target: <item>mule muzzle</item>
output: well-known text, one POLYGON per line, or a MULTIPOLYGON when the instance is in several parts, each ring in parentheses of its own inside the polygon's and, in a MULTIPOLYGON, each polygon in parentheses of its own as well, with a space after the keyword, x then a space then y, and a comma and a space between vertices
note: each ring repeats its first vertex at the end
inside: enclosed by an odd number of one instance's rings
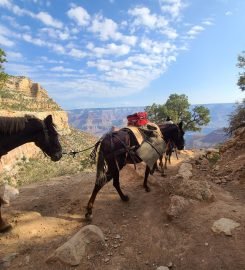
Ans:
POLYGON ((51 160, 54 161, 59 161, 60 160, 62 156, 62 152, 59 152, 51 156, 51 160))

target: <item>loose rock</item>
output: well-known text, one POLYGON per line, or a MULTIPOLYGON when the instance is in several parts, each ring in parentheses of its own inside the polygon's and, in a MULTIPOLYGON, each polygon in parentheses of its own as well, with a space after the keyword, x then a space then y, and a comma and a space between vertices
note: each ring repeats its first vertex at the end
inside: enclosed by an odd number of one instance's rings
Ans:
POLYGON ((225 235, 230 236, 232 235, 231 231, 236 228, 240 226, 240 224, 230 219, 226 218, 222 218, 214 222, 212 228, 211 228, 213 232, 218 233, 219 233, 223 232, 225 235))
POLYGON ((84 227, 78 232, 69 240, 55 251, 47 260, 47 262, 51 262, 59 260, 60 261, 67 264, 72 266, 79 265, 79 264, 81 260, 85 255, 86 250, 91 244, 104 242, 104 236, 100 228, 94 225, 89 225, 84 227))

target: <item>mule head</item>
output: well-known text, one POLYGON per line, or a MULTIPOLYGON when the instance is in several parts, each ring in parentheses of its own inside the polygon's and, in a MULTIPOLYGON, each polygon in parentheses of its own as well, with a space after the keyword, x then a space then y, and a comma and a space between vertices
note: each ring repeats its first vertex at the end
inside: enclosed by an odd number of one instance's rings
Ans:
POLYGON ((59 141, 58 134, 55 128, 55 126, 53 122, 52 115, 48 115, 42 122, 41 120, 42 125, 42 129, 39 133, 39 135, 35 143, 42 151, 50 157, 52 161, 57 161, 61 159, 62 155, 62 149, 61 145, 59 141))
POLYGON ((181 122, 177 124, 178 128, 178 137, 176 141, 176 145, 178 149, 179 150, 183 150, 184 148, 185 143, 184 136, 185 133, 183 129, 183 123, 181 120, 181 122))

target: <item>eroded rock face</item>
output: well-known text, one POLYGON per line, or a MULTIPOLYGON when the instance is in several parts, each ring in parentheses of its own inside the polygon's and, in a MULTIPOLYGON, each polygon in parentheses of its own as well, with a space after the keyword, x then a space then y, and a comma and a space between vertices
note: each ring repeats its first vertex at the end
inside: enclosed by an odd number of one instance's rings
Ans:
POLYGON ((60 106, 49 97, 47 92, 38 82, 34 82, 30 79, 26 77, 20 76, 10 76, 4 85, 1 89, 1 93, 0 97, 1 105, 0 107, 3 109, 20 110, 42 111, 53 110, 61 110, 60 106))

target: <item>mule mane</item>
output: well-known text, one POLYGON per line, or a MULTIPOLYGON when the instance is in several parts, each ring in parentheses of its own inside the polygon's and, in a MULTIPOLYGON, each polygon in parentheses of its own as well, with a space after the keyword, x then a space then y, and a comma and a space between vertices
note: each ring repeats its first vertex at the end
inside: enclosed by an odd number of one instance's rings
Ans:
POLYGON ((18 132, 23 130, 25 127, 25 126, 29 119, 37 119, 39 122, 40 120, 34 116, 28 115, 23 116, 25 117, 0 117, 0 133, 5 135, 9 135, 14 134, 18 132))

